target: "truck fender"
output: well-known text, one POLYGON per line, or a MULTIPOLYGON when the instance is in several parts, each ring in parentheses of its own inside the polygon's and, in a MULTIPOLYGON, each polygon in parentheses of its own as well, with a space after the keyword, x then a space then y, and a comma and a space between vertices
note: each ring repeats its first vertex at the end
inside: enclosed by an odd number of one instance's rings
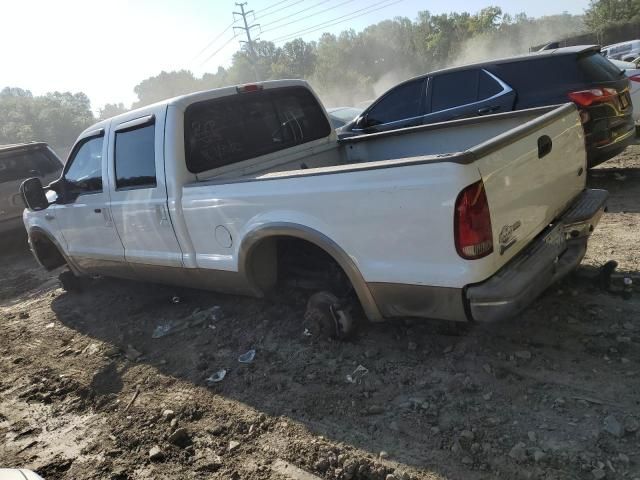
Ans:
POLYGON ((246 233, 242 241, 238 252, 239 270, 242 277, 246 279, 253 289, 259 290, 251 268, 252 256, 257 251, 256 247, 269 238, 282 237, 292 237, 310 242, 323 250, 334 259, 346 274, 353 287, 367 317, 372 321, 382 321, 383 318, 365 281, 352 258, 335 242, 324 234, 304 225, 288 222, 275 222, 261 225, 246 233))

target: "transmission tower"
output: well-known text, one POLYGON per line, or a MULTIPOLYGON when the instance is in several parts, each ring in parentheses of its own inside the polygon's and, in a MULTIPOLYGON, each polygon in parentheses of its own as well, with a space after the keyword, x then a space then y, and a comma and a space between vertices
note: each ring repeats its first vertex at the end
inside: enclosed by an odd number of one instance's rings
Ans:
POLYGON ((259 24, 255 24, 249 25, 247 21, 247 16, 253 13, 253 10, 247 11, 246 12, 244 8, 247 3, 248 2, 236 3, 234 4, 239 7, 241 11, 239 12, 233 12, 233 16, 237 15, 242 17, 244 25, 244 27, 240 27, 234 26, 234 30, 238 29, 242 30, 246 33, 247 41, 240 41, 240 43, 246 43, 248 48, 249 55, 256 79, 256 82, 260 80, 256 66, 257 60, 253 41, 251 37, 251 29, 259 26, 259 24))

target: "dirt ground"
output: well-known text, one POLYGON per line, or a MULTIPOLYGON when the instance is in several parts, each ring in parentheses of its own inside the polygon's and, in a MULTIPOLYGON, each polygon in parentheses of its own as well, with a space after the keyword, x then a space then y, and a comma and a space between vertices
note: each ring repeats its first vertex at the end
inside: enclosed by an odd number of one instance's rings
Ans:
POLYGON ((519 317, 504 323, 459 330, 442 323, 408 321, 364 326, 354 342, 340 343, 307 336, 301 328, 306 298, 295 295, 259 300, 108 279, 88 281, 84 293, 64 293, 54 276, 41 270, 22 245, 3 253, 0 286, 0 466, 32 468, 48 479, 154 479, 158 478, 273 479, 629 479, 640 478, 640 288, 627 299, 619 293, 623 275, 640 282, 640 145, 592 172, 588 183, 611 191, 610 207, 593 236, 585 262, 575 274, 550 289, 519 317), (612 291, 604 289, 593 277, 609 259, 620 263, 612 291), (168 320, 183 326, 168 336, 152 338, 168 320), (257 352, 252 363, 242 364, 237 358, 252 348, 257 352), (207 384, 206 379, 223 368, 227 374, 221 382, 207 384), (351 383, 345 378, 361 365, 368 370, 351 383), (190 316, 194 310, 220 306, 210 315, 190 316))

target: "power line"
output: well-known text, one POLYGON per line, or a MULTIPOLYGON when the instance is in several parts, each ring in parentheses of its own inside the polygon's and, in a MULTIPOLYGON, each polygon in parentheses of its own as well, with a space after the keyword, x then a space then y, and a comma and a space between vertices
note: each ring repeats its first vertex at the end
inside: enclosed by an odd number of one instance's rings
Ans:
POLYGON ((223 31, 212 40, 195 56, 194 57, 192 61, 196 59, 210 47, 226 33, 235 23, 235 18, 223 31))
POLYGON ((215 51, 206 58, 205 60, 200 63, 200 66, 204 65, 207 62, 216 55, 225 47, 230 43, 236 38, 235 35, 234 35, 222 45, 215 51))
POLYGON ((259 13, 268 10, 277 6, 281 4, 292 0, 280 0, 282 1, 277 2, 274 4, 268 6, 263 9, 258 10, 256 13, 259 13))
POLYGON ((265 13, 267 14, 259 15, 258 17, 254 17, 256 20, 264 18, 264 17, 272 15, 288 8, 303 2, 305 0, 296 0, 288 5, 287 5, 271 12, 265 13))
MULTIPOLYGON (((307 18, 302 18, 265 30, 261 33, 266 33, 304 20, 307 20, 307 18)), ((314 13, 314 15, 319 15, 326 12, 355 1, 356 0, 349 0, 325 9, 318 12, 314 13)), ((275 21, 262 25, 267 26, 279 21, 275 21)), ((324 1, 316 5, 316 6, 323 3, 327 3, 324 1)), ((283 20, 290 17, 286 17, 279 20, 283 20)), ((290 16, 296 15, 295 13, 290 16)), ((302 12, 296 12, 301 13, 302 12)))
POLYGON ((348 14, 344 15, 311 27, 306 28, 296 32, 282 36, 272 40, 273 43, 279 43, 295 37, 301 34, 312 33, 319 30, 355 19, 373 12, 393 5, 399 3, 404 0, 397 0, 386 5, 381 6, 377 8, 372 8, 388 1, 389 0, 384 0, 382 1, 361 9, 352 12, 348 14))

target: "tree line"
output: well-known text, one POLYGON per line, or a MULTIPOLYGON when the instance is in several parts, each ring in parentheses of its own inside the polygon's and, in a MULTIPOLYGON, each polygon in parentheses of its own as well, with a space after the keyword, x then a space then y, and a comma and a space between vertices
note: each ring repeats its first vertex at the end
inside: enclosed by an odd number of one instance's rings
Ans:
POLYGON ((474 14, 466 12, 434 15, 427 11, 419 12, 415 20, 400 16, 368 26, 363 31, 346 30, 337 35, 325 33, 316 41, 292 40, 279 46, 269 41, 254 42, 254 55, 244 46, 235 53, 228 68, 218 67, 215 73, 206 73, 199 78, 187 70, 163 72, 142 81, 133 88, 138 99, 131 107, 120 103, 107 104, 94 117, 89 99, 84 93, 52 92, 38 97, 20 88, 4 88, 0 93, 0 144, 37 140, 46 141, 62 155, 69 149, 79 132, 99 118, 105 118, 170 97, 195 91, 254 81, 256 76, 262 80, 289 78, 306 78, 329 106, 352 105, 373 99, 395 84, 409 77, 448 66, 527 52, 531 46, 558 39, 573 33, 594 32, 612 23, 640 17, 640 0, 593 0, 584 15, 561 14, 532 19, 523 13, 512 16, 503 12, 499 7, 490 6, 474 14))

